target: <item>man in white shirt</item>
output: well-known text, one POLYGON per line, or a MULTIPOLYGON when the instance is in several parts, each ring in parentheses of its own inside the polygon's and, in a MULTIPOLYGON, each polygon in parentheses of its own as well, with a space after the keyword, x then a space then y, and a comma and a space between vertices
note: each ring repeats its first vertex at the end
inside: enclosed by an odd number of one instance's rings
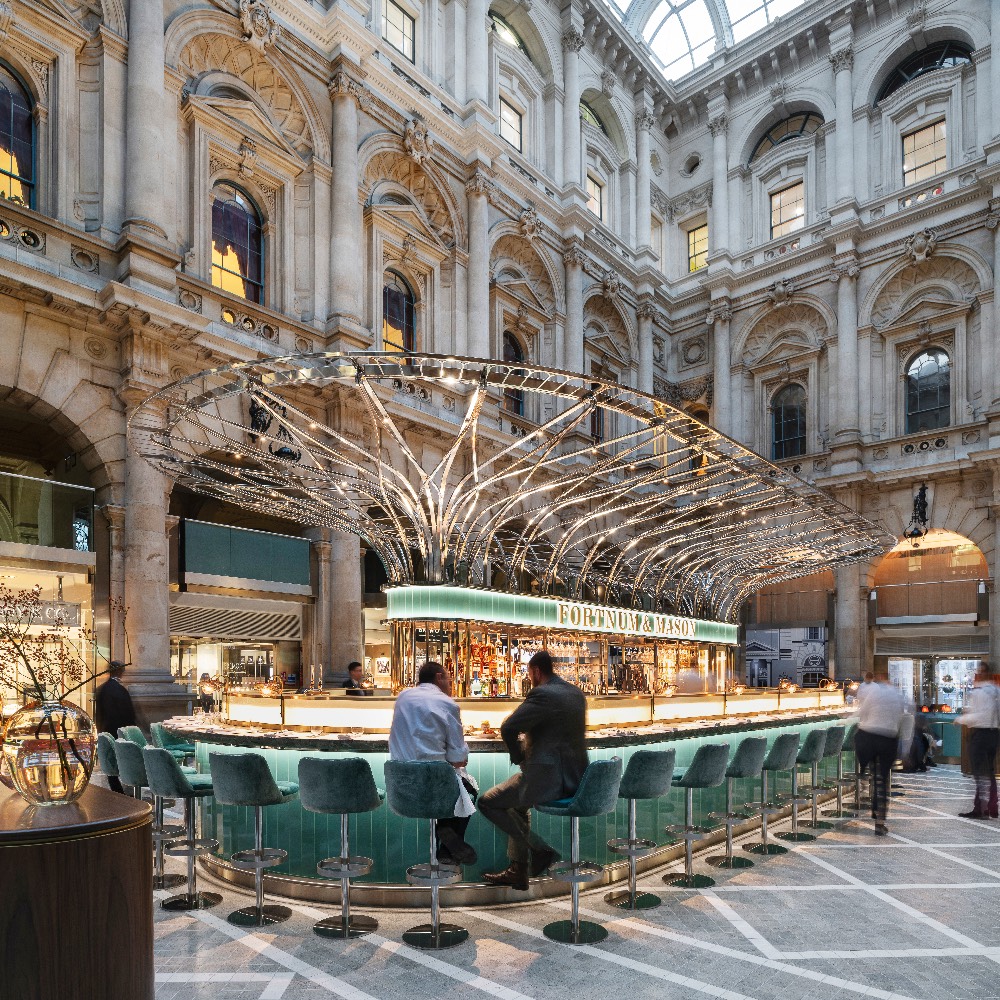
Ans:
POLYGON ((873 775, 871 801, 876 835, 886 835, 888 831, 886 826, 890 770, 897 757, 898 736, 904 713, 903 696, 881 676, 873 683, 868 684, 863 698, 859 698, 859 718, 855 746, 859 770, 863 771, 871 765, 873 775))
MULTIPOLYGON (((419 668, 417 687, 403 690, 396 698, 389 739, 389 757, 394 761, 446 761, 458 770, 468 763, 469 749, 465 741, 459 706, 451 697, 451 677, 440 663, 429 661, 419 668)), ((477 859, 476 850, 463 839, 472 814, 437 820, 438 858, 443 863, 474 864, 477 859)), ((461 793, 459 786, 460 776, 456 774, 456 806, 461 793)))
POLYGON ((968 818, 986 819, 998 817, 998 798, 996 774, 996 760, 1000 736, 1000 690, 994 682, 987 665, 982 663, 976 677, 965 706, 956 722, 969 728, 969 755, 971 769, 976 781, 976 794, 972 810, 959 815, 968 818))

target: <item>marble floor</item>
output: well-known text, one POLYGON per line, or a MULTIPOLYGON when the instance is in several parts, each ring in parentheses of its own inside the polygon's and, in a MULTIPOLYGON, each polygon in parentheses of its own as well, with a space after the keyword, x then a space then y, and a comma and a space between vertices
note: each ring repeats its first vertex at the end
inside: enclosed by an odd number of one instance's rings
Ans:
POLYGON ((958 818, 971 805, 972 782, 955 767, 943 766, 921 775, 896 776, 905 793, 891 801, 888 837, 875 837, 870 820, 851 821, 747 870, 717 873, 717 886, 703 891, 676 891, 662 884, 660 869, 640 881, 663 897, 663 906, 630 918, 604 905, 601 892, 583 895, 583 913, 610 928, 608 940, 593 946, 560 946, 541 935, 543 924, 568 915, 568 901, 447 912, 471 930, 469 942, 433 955, 401 944, 401 931, 424 918, 421 912, 380 911, 378 934, 350 942, 324 940, 311 933, 312 922, 332 911, 299 904, 287 923, 251 932, 227 924, 226 914, 249 898, 224 886, 222 904, 211 910, 185 915, 156 910, 156 1000, 294 1000, 332 997, 389 1000, 490 996, 512 1000, 531 998, 696 1000, 705 996, 733 1000, 825 1000, 855 996, 925 1000, 984 1000, 1000 998, 1000 822, 958 818))

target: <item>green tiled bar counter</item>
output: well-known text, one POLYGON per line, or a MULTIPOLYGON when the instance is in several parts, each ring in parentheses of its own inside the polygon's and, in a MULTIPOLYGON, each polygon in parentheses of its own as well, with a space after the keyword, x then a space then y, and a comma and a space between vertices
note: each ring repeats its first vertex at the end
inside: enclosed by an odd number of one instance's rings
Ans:
MULTIPOLYGON (((323 736, 245 731, 230 726, 221 732, 200 732, 190 719, 174 730, 196 740, 199 771, 208 772, 210 752, 237 753, 252 750, 264 754, 277 780, 297 781, 298 761, 305 756, 341 757, 362 756, 369 760, 378 786, 383 787, 383 765, 387 758, 386 736, 323 736)), ((427 825, 398 817, 386 807, 350 819, 351 851, 374 859, 371 875, 353 882, 356 898, 367 905, 418 905, 424 890, 412 890, 405 882, 405 867, 427 859, 427 825)), ((268 891, 304 899, 335 900, 337 885, 315 876, 317 862, 338 852, 340 818, 307 812, 295 801, 264 810, 264 843, 288 851, 287 864, 269 871, 268 891)), ((804 732, 816 726, 849 724, 849 717, 841 711, 769 719, 739 720, 676 727, 668 731, 619 730, 588 735, 590 759, 623 758, 625 766, 634 750, 676 747, 676 769, 685 769, 702 743, 724 741, 734 750, 741 739, 752 733, 764 734, 770 742, 782 732, 804 732)), ((444 890, 446 900, 456 905, 478 900, 484 903, 562 893, 566 887, 548 880, 532 883, 532 895, 515 897, 479 882, 480 873, 506 866, 506 840, 478 814, 472 818, 467 837, 479 855, 478 865, 464 867, 465 882, 444 890)), ((210 799, 201 801, 203 836, 219 839, 219 855, 204 860, 210 869, 234 882, 243 878, 226 864, 231 854, 253 842, 253 810, 217 805, 210 799)), ((626 875, 622 859, 607 850, 607 840, 627 836, 627 808, 622 801, 613 815, 580 821, 581 855, 605 865, 618 865, 608 880, 626 875)), ((470 739, 469 770, 483 790, 507 778, 514 771, 501 741, 470 739)), ((638 834, 665 843, 664 826, 683 820, 683 792, 675 789, 660 800, 638 802, 638 834)), ((534 828, 565 857, 569 856, 569 823, 533 812, 534 828)), ((708 813, 724 808, 725 788, 695 791, 695 822, 708 824, 708 813)), ((759 799, 759 781, 737 780, 735 803, 759 799)), ((824 762, 827 778, 835 774, 835 761, 824 762)), ((790 789, 790 777, 783 774, 779 792, 790 789)), ((849 755, 844 768, 854 767, 849 755)))

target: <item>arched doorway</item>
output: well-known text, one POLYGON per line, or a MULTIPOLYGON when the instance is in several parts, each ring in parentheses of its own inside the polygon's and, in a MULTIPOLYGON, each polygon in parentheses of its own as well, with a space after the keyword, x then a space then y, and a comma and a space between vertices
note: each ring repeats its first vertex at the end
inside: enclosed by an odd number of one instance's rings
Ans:
POLYGON ((875 666, 887 669, 891 679, 904 695, 919 705, 946 705, 953 710, 961 708, 979 663, 989 652, 988 563, 979 547, 969 539, 949 530, 933 529, 920 539, 902 541, 881 559, 875 570, 868 617, 874 629, 875 666))

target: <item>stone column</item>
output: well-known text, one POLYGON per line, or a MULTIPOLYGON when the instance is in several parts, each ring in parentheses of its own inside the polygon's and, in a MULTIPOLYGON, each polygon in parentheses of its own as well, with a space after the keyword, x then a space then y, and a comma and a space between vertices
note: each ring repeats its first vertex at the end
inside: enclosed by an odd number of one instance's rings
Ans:
POLYGON ((713 327, 713 369, 714 427, 723 433, 728 434, 732 433, 732 419, 731 356, 730 329, 732 310, 728 300, 719 300, 712 308, 708 315, 708 324, 713 327))
POLYGON ((653 394, 654 378, 653 321, 657 312, 651 297, 645 297, 640 300, 637 310, 638 324, 639 351, 638 388, 642 393, 653 394))
POLYGON ((360 541, 357 536, 344 532, 333 531, 331 535, 332 547, 331 587, 336 593, 336 602, 329 600, 329 663, 324 663, 324 685, 331 686, 346 679, 348 663, 354 660, 363 661, 363 625, 360 541))
POLYGON ((341 317, 359 323, 361 314, 363 264, 361 211, 358 201, 359 172, 358 157, 358 101, 362 84, 350 73, 341 67, 330 82, 329 91, 333 109, 333 157, 330 253, 330 312, 332 317, 341 317))
POLYGON ((125 633, 121 613, 114 610, 115 605, 125 606, 125 507, 108 503, 101 508, 109 527, 109 580, 108 593, 110 605, 109 610, 109 637, 110 659, 124 661, 128 660, 125 642, 125 633))
MULTIPOLYGON (((161 151, 163 146, 166 107, 164 81, 165 54, 163 0, 146 0, 130 4, 128 21, 129 39, 126 84, 125 227, 141 230, 144 235, 166 240, 161 151)), ((166 130, 169 134, 173 127, 171 123, 166 130)))
POLYGON ((722 110, 709 119, 709 129, 713 138, 713 179, 711 224, 709 234, 711 253, 725 252, 729 247, 728 169, 728 118, 726 110, 722 110))
POLYGON ((853 200, 855 196, 854 176, 856 168, 854 160, 853 121, 853 97, 852 76, 854 53, 849 46, 833 53, 829 56, 835 76, 836 116, 836 199, 838 203, 853 200))
POLYGON ((839 264, 834 273, 837 284, 837 371, 838 385, 835 397, 837 401, 836 426, 836 442, 853 441, 859 437, 859 378, 857 304, 856 280, 859 271, 856 259, 852 258, 839 264))
POLYGON ((489 196, 493 188, 493 183, 488 173, 478 168, 466 186, 468 204, 469 258, 467 290, 467 349, 470 357, 487 359, 491 357, 490 344, 490 294, 488 228, 489 196))
MULTIPOLYGON (((990 81, 991 85, 988 93, 992 95, 990 100, 991 112, 992 135, 994 139, 1000 138, 1000 102, 993 98, 1000 92, 1000 52, 996 58, 992 54, 992 43, 991 45, 990 70, 990 81)), ((1000 39, 1000 4, 990 3, 991 13, 991 39, 1000 39)), ((985 114, 985 110, 980 106, 979 114, 985 114)), ((986 95, 982 94, 983 99, 986 100, 986 95)))
POLYGON ((836 584, 834 635, 836 652, 835 675, 838 679, 862 676, 869 666, 865 660, 864 653, 867 624, 867 613, 860 583, 860 569, 857 564, 837 568, 834 572, 836 584))
POLYGON ((318 578, 313 620, 316 639, 316 663, 320 668, 321 674, 325 678, 333 665, 330 660, 331 618, 331 611, 333 604, 331 554, 333 545, 325 539, 313 539, 312 544, 317 556, 318 578))
POLYGON ((488 39, 487 32, 488 0, 467 0, 467 10, 465 23, 466 93, 466 103, 476 101, 489 107, 488 76, 488 39))
POLYGON ((644 109, 636 115, 637 185, 636 198, 636 231, 635 248, 640 250, 650 245, 651 216, 650 195, 651 191, 650 142, 649 132, 655 123, 655 118, 649 110, 644 109))
POLYGON ((563 132, 564 184, 583 185, 583 175, 581 159, 580 96, 579 69, 579 54, 584 44, 583 34, 574 26, 570 26, 562 36, 564 67, 563 132))
POLYGON ((566 327, 564 337, 564 363, 567 371, 575 373, 583 373, 585 360, 584 341, 583 290, 583 267, 586 257, 579 243, 573 242, 564 255, 564 261, 566 269, 566 327))
MULTIPOLYGON (((980 332, 983 344, 982 398, 984 409, 991 414, 1000 410, 1000 337, 995 334, 995 322, 1000 313, 1000 243, 1000 197, 995 197, 990 200, 990 210, 987 216, 986 225, 992 232, 994 244, 993 292, 992 301, 982 309, 980 332)), ((997 63, 1000 63, 1000 51, 998 51, 997 63)), ((994 10, 994 23, 998 19, 994 10)))

